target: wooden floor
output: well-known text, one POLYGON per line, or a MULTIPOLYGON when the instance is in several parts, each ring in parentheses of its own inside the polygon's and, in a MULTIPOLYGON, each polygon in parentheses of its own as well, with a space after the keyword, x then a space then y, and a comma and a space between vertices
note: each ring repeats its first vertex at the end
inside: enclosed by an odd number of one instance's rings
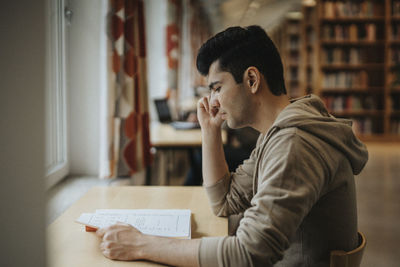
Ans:
MULTIPOLYGON (((361 267, 400 267, 400 251, 399 247, 400 239, 400 143, 395 144, 391 143, 368 143, 367 145, 369 152, 369 160, 365 168, 361 174, 356 177, 358 208, 359 228, 366 236, 367 240, 367 245, 362 262, 361 267)), ((108 182, 91 177, 73 177, 64 181, 48 192, 48 223, 50 223, 75 201, 81 197, 90 187, 97 185, 115 185, 127 183, 126 181, 108 182)))
POLYGON ((369 154, 369 160, 365 168, 361 174, 356 177, 358 208, 359 229, 366 235, 367 240, 367 244, 361 267, 400 267, 400 250, 399 246, 400 240, 400 143, 377 144, 367 143, 369 154))

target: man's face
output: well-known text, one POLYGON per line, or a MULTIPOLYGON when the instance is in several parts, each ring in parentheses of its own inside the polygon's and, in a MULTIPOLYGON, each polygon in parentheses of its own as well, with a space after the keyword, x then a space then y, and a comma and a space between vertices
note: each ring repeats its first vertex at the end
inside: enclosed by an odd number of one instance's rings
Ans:
POLYGON ((237 84, 231 73, 219 70, 219 62, 215 61, 210 67, 208 78, 208 84, 211 92, 210 97, 210 104, 212 109, 215 114, 219 114, 223 120, 226 120, 229 127, 232 128, 239 128, 247 126, 250 114, 249 115, 250 104, 249 95, 243 83, 237 84))

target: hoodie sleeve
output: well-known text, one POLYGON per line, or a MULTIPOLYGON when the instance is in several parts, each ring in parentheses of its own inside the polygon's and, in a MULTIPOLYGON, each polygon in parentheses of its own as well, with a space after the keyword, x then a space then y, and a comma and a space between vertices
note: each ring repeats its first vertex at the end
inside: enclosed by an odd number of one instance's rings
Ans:
POLYGON ((295 234, 302 221, 319 197, 324 187, 325 179, 329 174, 326 165, 316 150, 305 140, 296 134, 296 128, 292 130, 282 130, 270 139, 261 157, 258 179, 258 190, 251 201, 250 206, 245 212, 235 236, 216 238, 205 238, 201 241, 199 253, 201 266, 271 266, 282 259, 284 251, 289 247, 291 239, 295 234))
POLYGON ((253 150, 249 158, 232 173, 228 173, 220 180, 216 184, 206 187, 205 188, 211 207, 215 215, 220 216, 226 216, 243 212, 251 205, 250 203, 253 196, 253 176, 255 165, 257 151, 253 150))

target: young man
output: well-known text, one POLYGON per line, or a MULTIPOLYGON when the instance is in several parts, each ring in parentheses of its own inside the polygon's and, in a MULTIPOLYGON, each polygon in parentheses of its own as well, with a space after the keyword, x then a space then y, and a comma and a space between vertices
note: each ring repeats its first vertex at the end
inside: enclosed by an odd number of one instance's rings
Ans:
POLYGON ((209 97, 201 99, 198 104, 198 115, 203 137, 203 172, 204 184, 214 212, 217 216, 231 216, 241 218, 235 236, 204 238, 200 240, 174 240, 143 235, 129 225, 117 225, 97 231, 103 239, 101 249, 106 257, 123 260, 146 259, 171 265, 214 266, 329 266, 329 254, 331 250, 353 250, 357 245, 357 221, 354 176, 362 170, 368 158, 366 147, 353 135, 350 121, 337 119, 330 115, 319 98, 312 95, 289 102, 284 84, 282 63, 278 51, 263 29, 257 26, 229 28, 210 39, 201 47, 197 59, 197 67, 200 73, 207 76, 211 93, 209 97), (222 148, 221 125, 224 120, 232 128, 249 126, 261 132, 257 144, 250 157, 233 173, 229 173, 222 148))

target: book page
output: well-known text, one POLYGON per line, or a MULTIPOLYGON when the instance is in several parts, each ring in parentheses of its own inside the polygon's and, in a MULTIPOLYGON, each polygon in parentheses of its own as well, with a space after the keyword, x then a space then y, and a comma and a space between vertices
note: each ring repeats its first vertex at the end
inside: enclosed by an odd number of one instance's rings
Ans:
POLYGON ((132 210, 110 209, 112 210, 98 210, 94 213, 84 213, 75 221, 95 228, 101 228, 109 226, 118 222, 126 223, 132 225, 144 234, 169 237, 173 237, 190 238, 191 234, 190 220, 191 212, 190 210, 132 210))

